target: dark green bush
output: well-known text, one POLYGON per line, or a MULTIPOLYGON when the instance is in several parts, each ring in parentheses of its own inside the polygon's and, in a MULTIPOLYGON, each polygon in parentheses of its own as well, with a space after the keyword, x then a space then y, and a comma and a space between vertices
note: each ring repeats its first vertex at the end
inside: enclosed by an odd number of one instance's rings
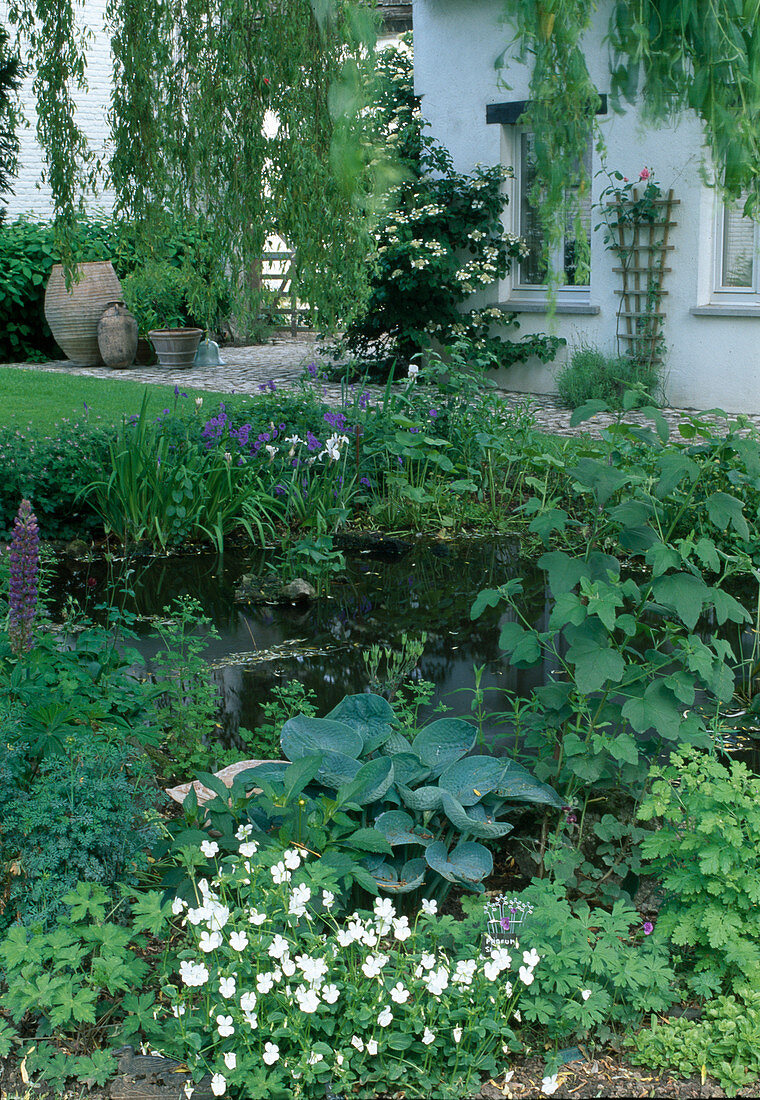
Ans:
MULTIPOLYGON (((36 360, 61 356, 44 317, 43 309, 45 288, 52 266, 60 260, 52 224, 21 219, 0 226, 0 361, 36 360)), ((229 288, 211 242, 192 224, 170 227, 153 259, 193 273, 185 278, 189 315, 205 327, 217 328, 229 310, 229 288)), ((145 264, 145 256, 139 252, 134 226, 114 220, 84 219, 80 224, 74 252, 78 262, 110 259, 119 277, 124 278, 145 264)))
POLYGON ((572 355, 570 361, 557 375, 557 387, 561 402, 571 408, 577 408, 589 400, 603 400, 616 409, 622 408, 623 395, 627 390, 639 389, 650 404, 656 403, 660 382, 656 367, 638 364, 626 355, 618 358, 610 357, 590 346, 581 346, 572 355))

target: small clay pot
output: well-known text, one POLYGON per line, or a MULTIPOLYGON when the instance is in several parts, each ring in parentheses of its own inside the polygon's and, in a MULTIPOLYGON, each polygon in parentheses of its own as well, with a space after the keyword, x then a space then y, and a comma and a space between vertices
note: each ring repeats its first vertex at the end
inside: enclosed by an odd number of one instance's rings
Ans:
POLYGON ((117 369, 127 368, 133 364, 138 342, 138 325, 133 315, 128 311, 123 302, 115 301, 108 304, 97 326, 98 345, 103 361, 107 366, 117 369))

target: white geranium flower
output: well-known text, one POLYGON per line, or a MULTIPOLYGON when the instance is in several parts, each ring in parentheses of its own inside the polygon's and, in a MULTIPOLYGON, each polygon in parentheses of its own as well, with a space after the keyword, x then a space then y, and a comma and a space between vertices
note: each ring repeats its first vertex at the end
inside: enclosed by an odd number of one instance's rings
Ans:
POLYGON ((432 916, 437 915, 438 905, 436 900, 423 899, 421 905, 421 909, 424 914, 432 916))
POLYGON ((422 1038, 422 1043, 426 1045, 430 1045, 435 1039, 435 1034, 426 1025, 422 1038))
POLYGON ((581 990, 581 995, 583 1000, 586 1001, 588 1000, 592 993, 592 991, 588 989, 584 989, 586 990, 581 990))
POLYGON ((239 854, 245 859, 250 859, 258 850, 258 843, 255 841, 249 841, 247 840, 239 845, 239 854))
POLYGON ((228 907, 223 905, 213 898, 209 898, 206 903, 207 918, 206 919, 208 929, 213 932, 219 932, 227 924, 230 915, 230 911, 228 907))
POLYGON ((540 957, 535 949, 531 949, 531 952, 523 952, 523 961, 526 966, 533 969, 537 966, 540 960, 540 957))
POLYGON ((335 900, 335 894, 328 890, 323 890, 322 898, 322 902, 325 909, 329 910, 333 907, 335 900))
POLYGON ((415 364, 411 364, 408 369, 408 379, 414 380, 419 373, 419 366, 415 364))
POLYGON ((221 977, 219 983, 219 988, 220 994, 223 998, 228 999, 234 996, 236 991, 236 985, 235 976, 229 977, 221 977))
POLYGON ((390 991, 390 996, 393 1001, 398 1004, 404 1004, 410 998, 410 991, 399 981, 390 991))
POLYGON ((354 936, 350 929, 337 929, 336 937, 341 947, 349 947, 354 941, 354 936))
POLYGON ((378 1051, 378 1044, 376 1040, 368 1040, 366 1047, 368 1054, 372 1056, 376 1055, 378 1051))
POLYGON ((226 1091, 226 1080, 222 1074, 216 1072, 211 1079, 211 1090, 214 1096, 223 1096, 226 1091))
POLYGON ((253 1011, 257 1002, 257 998, 254 992, 249 990, 242 994, 240 998, 240 1004, 241 1010, 245 1013, 249 1013, 253 1011))
POLYGON ((296 995, 301 1011, 308 1015, 316 1012, 320 1002, 317 992, 313 989, 307 989, 300 985, 296 991, 296 995))
POLYGON ((269 956, 275 959, 281 959, 285 957, 289 954, 289 944, 280 934, 276 934, 273 939, 268 949, 269 956))
POLYGON ((283 861, 281 861, 271 867, 271 872, 274 883, 277 885, 281 884, 290 880, 291 876, 291 872, 287 870, 283 861))
POLYGON ((272 991, 274 984, 272 973, 266 972, 265 973, 259 974, 256 979, 257 992, 261 995, 265 995, 272 991))
POLYGON ((219 850, 219 847, 216 841, 205 840, 200 843, 201 852, 208 858, 211 858, 217 854, 219 850))
POLYGON ((248 1012, 243 1014, 246 1021, 249 1025, 252 1030, 256 1030, 258 1026, 257 1015, 255 1012, 248 1012))
POLYGON ((281 968, 286 977, 290 978, 295 974, 296 968, 295 963, 288 957, 284 957, 281 961, 281 968))
POLYGON ((474 974, 477 968, 477 962, 474 960, 460 960, 457 964, 452 979, 452 983, 468 986, 472 984, 474 974))
POLYGON ((180 976, 185 985, 190 986, 202 986, 209 980, 209 972, 204 963, 193 963, 187 960, 183 960, 180 964, 180 976))
POLYGON ((311 897, 311 891, 309 887, 303 884, 294 888, 289 901, 289 913, 297 917, 305 915, 306 911, 306 906, 311 897))
POLYGON ((183 899, 179 897, 175 897, 172 903, 172 914, 176 916, 182 913, 185 908, 187 908, 187 904, 183 899))
POLYGON ((363 964, 361 968, 366 977, 371 979, 379 976, 382 970, 389 960, 387 956, 381 955, 375 956, 369 955, 363 964))
POLYGON ((388 1027, 393 1019, 393 1014, 389 1006, 385 1006, 378 1015, 377 1020, 380 1027, 388 1027))
POLYGON ((351 1045, 361 1053, 364 1049, 364 1043, 362 1039, 354 1035, 351 1040, 351 1045))
POLYGON ((224 1062, 228 1070, 235 1070, 237 1063, 237 1056, 234 1051, 230 1051, 225 1053, 223 1057, 224 1062))
POLYGON ((405 915, 400 918, 394 918, 393 920, 394 938, 400 942, 403 942, 411 936, 411 929, 409 925, 408 919, 405 915))
POLYGON ((222 935, 218 932, 211 932, 203 931, 200 936, 198 947, 205 953, 210 953, 222 945, 222 935))
POLYGON ((239 841, 245 841, 249 835, 253 832, 253 825, 249 823, 247 824, 241 824, 236 831, 235 838, 239 841))
POLYGON ((189 908, 186 915, 186 921, 195 926, 199 925, 202 921, 206 920, 208 914, 205 905, 197 908, 189 908))
POLYGON ((455 1027, 453 1030, 453 1037, 456 1045, 461 1041, 463 1031, 461 1027, 455 1027))
POLYGON ((265 1063, 270 1066, 274 1064, 278 1061, 280 1054, 278 1045, 267 1041, 262 1058, 265 1063))
POLYGON ((330 984, 323 987, 321 991, 321 995, 324 1001, 329 1004, 334 1004, 337 1000, 339 996, 339 988, 334 984, 330 984))
POLYGON ((483 971, 487 980, 491 981, 495 981, 498 977, 500 973, 500 969, 497 963, 492 960, 489 960, 483 964, 483 971))
POLYGON ((230 939, 229 941, 231 949, 237 952, 241 952, 248 946, 249 940, 245 931, 233 931, 230 935, 230 939))
POLYGON ((423 980, 431 994, 436 997, 440 997, 443 991, 448 987, 449 981, 448 973, 444 967, 439 967, 438 969, 430 972, 423 980))
POLYGON ((231 1015, 224 1015, 220 1014, 216 1016, 217 1027, 217 1031, 222 1038, 227 1038, 234 1034, 235 1030, 233 1023, 233 1019, 231 1015))
POLYGON ((260 926, 267 919, 266 914, 260 912, 254 908, 250 908, 248 912, 248 922, 256 926, 260 926))
POLYGON ((420 963, 421 967, 427 970, 431 970, 435 965, 435 954, 426 953, 428 954, 423 953, 421 957, 420 963))
POLYGON ((186 1006, 181 1004, 172 1004, 172 1013, 175 1018, 179 1018, 185 1014, 186 1010, 186 1006))
POLYGON ((542 1078, 541 1090, 544 1095, 551 1096, 559 1087, 558 1076, 555 1074, 551 1076, 546 1076, 542 1078))
POLYGON ((396 910, 389 898, 375 898, 374 905, 374 914, 377 921, 390 923, 396 915, 396 910))
POLYGON ((512 958, 507 949, 503 947, 492 949, 491 956, 492 960, 498 965, 500 970, 505 970, 509 968, 512 962, 512 958))
MULTIPOLYGON (((371 948, 376 946, 379 941, 379 936, 370 928, 364 930, 361 936, 361 942, 366 946, 371 948)), ((388 927, 380 926, 381 935, 388 931, 388 927)))
POLYGON ((288 849, 283 854, 283 860, 285 867, 291 871, 297 870, 301 864, 301 852, 297 849, 288 849))
POLYGON ((320 1053, 313 1051, 309 1054, 308 1061, 307 1059, 309 1065, 313 1065, 317 1064, 323 1060, 324 1056, 320 1053))
POLYGON ((534 980, 533 970, 528 967, 519 967, 519 976, 524 985, 528 986, 532 984, 534 980))

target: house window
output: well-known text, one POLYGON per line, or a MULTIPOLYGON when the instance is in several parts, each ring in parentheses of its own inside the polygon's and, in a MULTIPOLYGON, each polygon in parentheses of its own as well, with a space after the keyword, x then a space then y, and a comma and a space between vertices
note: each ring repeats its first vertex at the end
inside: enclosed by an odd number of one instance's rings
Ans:
POLYGON ((718 212, 715 289, 718 295, 725 299, 732 298, 737 301, 743 300, 749 304, 749 299, 758 297, 758 222, 744 215, 743 210, 746 194, 737 199, 720 204, 718 212))
MULTIPOLYGON (((547 272, 544 260, 544 238, 538 212, 531 198, 536 179, 536 167, 534 147, 534 135, 529 131, 521 130, 516 133, 515 167, 516 187, 516 219, 515 232, 526 240, 529 254, 517 267, 513 284, 513 293, 547 291, 547 272)), ((579 264, 581 253, 588 255, 591 223, 591 198, 590 187, 578 202, 578 188, 567 188, 567 211, 563 239, 557 245, 551 259, 551 266, 554 272, 563 272, 565 281, 558 291, 560 295, 587 301, 589 288, 587 267, 579 264), (580 241, 577 232, 578 224, 586 240, 580 241)), ((591 172, 591 145, 590 141, 583 156, 584 167, 589 180, 591 172)))

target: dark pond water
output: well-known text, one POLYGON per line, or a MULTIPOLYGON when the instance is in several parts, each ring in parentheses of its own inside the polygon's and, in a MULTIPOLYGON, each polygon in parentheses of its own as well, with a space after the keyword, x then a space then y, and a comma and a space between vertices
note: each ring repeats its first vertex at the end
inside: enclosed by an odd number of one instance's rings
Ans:
MULTIPOLYGON (((474 623, 469 611, 478 592, 520 574, 524 578, 526 610, 538 628, 545 626, 545 597, 543 576, 520 557, 515 541, 477 541, 411 543, 405 552, 389 554, 368 550, 346 554, 345 577, 331 585, 328 596, 313 602, 289 607, 236 603, 235 595, 244 574, 266 574, 268 557, 262 552, 188 555, 152 559, 131 564, 126 597, 115 595, 124 585, 124 567, 65 559, 59 567, 55 588, 61 602, 70 594, 90 609, 107 597, 137 615, 138 648, 149 664, 160 646, 150 620, 177 597, 189 595, 197 598, 220 636, 208 642, 205 653, 220 694, 222 737, 232 744, 239 726, 253 730, 273 685, 295 678, 316 692, 320 714, 329 710, 346 695, 367 689, 367 674, 362 655, 373 642, 399 649, 402 635, 428 635, 416 675, 437 685, 431 707, 442 701, 456 714, 470 715, 475 666, 484 666, 481 680, 487 712, 500 712, 508 706, 506 691, 527 695, 544 678, 541 670, 519 671, 508 667, 499 651, 498 638, 505 611, 490 610, 474 623)), ((492 719, 484 724, 490 742, 509 733, 502 721, 492 719)))

